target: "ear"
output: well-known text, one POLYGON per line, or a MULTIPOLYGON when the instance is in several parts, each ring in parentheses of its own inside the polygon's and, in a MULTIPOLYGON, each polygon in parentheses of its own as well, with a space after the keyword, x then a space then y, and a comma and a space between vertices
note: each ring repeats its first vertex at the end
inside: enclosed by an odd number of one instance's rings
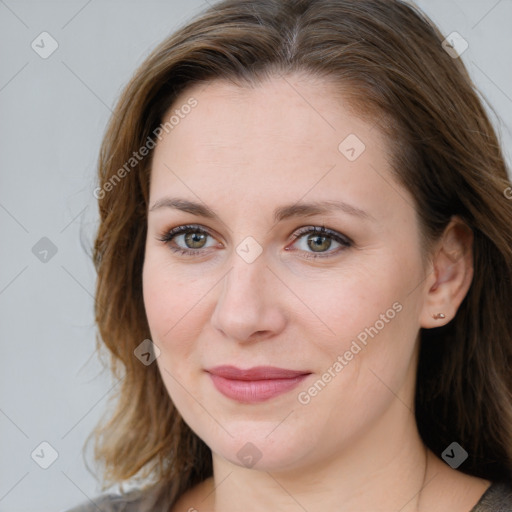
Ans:
POLYGON ((459 307, 467 293, 471 284, 473 276, 473 232, 461 219, 455 216, 446 227, 440 240, 436 245, 432 255, 430 273, 426 280, 424 289, 425 299, 420 316, 420 325, 424 328, 438 327, 447 324, 454 318, 459 307), (444 318, 434 319, 435 314, 443 314, 444 318))

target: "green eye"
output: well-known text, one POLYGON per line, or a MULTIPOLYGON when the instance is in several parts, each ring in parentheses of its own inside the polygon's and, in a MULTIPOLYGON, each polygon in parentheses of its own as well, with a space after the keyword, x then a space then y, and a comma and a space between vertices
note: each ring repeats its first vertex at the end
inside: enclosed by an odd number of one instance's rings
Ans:
MULTIPOLYGON (((308 226, 295 233, 293 237, 294 242, 305 239, 306 245, 299 250, 304 253, 304 257, 309 258, 329 257, 353 245, 351 240, 343 235, 327 228, 323 226, 308 226), (339 245, 341 250, 329 251, 334 243, 339 245)), ((207 243, 208 237, 212 237, 209 232, 200 226, 196 225, 183 225, 166 232, 157 239, 167 244, 172 251, 180 255, 195 256, 204 255, 202 249, 208 248, 207 243), (181 245, 175 241, 181 238, 181 245)), ((288 246, 285 250, 289 251, 288 246)))

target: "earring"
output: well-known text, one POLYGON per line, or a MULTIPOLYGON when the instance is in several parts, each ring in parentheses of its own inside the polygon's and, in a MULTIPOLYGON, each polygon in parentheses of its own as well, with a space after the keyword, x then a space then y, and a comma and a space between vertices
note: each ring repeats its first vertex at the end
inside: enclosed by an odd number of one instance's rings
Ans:
POLYGON ((437 314, 433 314, 432 317, 437 320, 438 319, 444 319, 445 317, 446 316, 442 313, 435 313, 437 314))

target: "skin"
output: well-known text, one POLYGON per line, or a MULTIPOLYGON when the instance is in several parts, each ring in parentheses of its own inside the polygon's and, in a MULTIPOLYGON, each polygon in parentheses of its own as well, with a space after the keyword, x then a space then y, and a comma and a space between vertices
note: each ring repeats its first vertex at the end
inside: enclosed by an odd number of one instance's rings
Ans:
POLYGON ((213 451, 214 475, 183 495, 172 510, 254 511, 259 510, 305 511, 469 511, 491 483, 452 469, 424 446, 418 434, 413 412, 419 329, 443 325, 453 318, 472 281, 471 234, 454 218, 427 260, 420 247, 420 231, 411 196, 391 175, 385 138, 375 127, 355 117, 330 84, 302 74, 268 80, 255 88, 241 87, 220 80, 185 90, 172 106, 174 110, 193 96, 199 104, 157 144, 152 164, 147 236, 143 274, 144 303, 153 341, 162 352, 156 360, 166 388, 185 421, 213 451), (217 392, 205 368, 227 363, 243 368, 266 365, 312 372, 298 388, 261 403, 239 403, 217 392), (353 340, 367 327, 372 326, 397 302, 402 308, 306 405, 298 401, 298 393, 306 391, 350 348, 353 340), (366 219, 341 211, 273 221, 273 209, 285 204, 326 200, 343 201, 368 213, 366 219), (217 212, 217 220, 167 207, 153 208, 156 203, 169 196, 196 201, 217 212), (316 251, 306 242, 318 236, 310 233, 294 241, 292 235, 305 227, 324 226, 354 241, 347 247, 328 237, 316 251), (172 228, 191 223, 208 231, 209 235, 195 245, 182 234, 165 243, 159 239, 172 228), (355 134, 367 147, 355 161, 349 161, 337 148, 349 134, 355 134), (263 252, 249 264, 235 249, 249 236, 256 240, 263 252), (250 441, 263 456, 254 466, 246 468, 236 453, 250 441), (179 255, 171 246, 197 251, 194 255, 179 255), (434 320, 431 315, 442 311, 447 318, 434 320))

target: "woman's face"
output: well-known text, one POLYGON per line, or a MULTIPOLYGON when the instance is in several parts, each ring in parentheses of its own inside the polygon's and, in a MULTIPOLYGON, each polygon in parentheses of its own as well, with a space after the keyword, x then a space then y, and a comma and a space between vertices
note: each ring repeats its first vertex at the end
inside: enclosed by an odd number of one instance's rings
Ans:
POLYGON ((165 120, 179 110, 179 119, 157 145, 152 166, 148 228, 143 275, 144 301, 152 339, 161 352, 156 361, 167 391, 186 422, 215 454, 235 464, 268 470, 291 469, 317 463, 362 445, 384 446, 411 421, 420 312, 424 306, 421 284, 425 278, 413 197, 392 178, 384 140, 377 128, 354 117, 326 83, 290 76, 274 79, 254 88, 240 88, 221 80, 188 89, 177 100, 165 120), (185 232, 168 232, 187 225, 185 232))

